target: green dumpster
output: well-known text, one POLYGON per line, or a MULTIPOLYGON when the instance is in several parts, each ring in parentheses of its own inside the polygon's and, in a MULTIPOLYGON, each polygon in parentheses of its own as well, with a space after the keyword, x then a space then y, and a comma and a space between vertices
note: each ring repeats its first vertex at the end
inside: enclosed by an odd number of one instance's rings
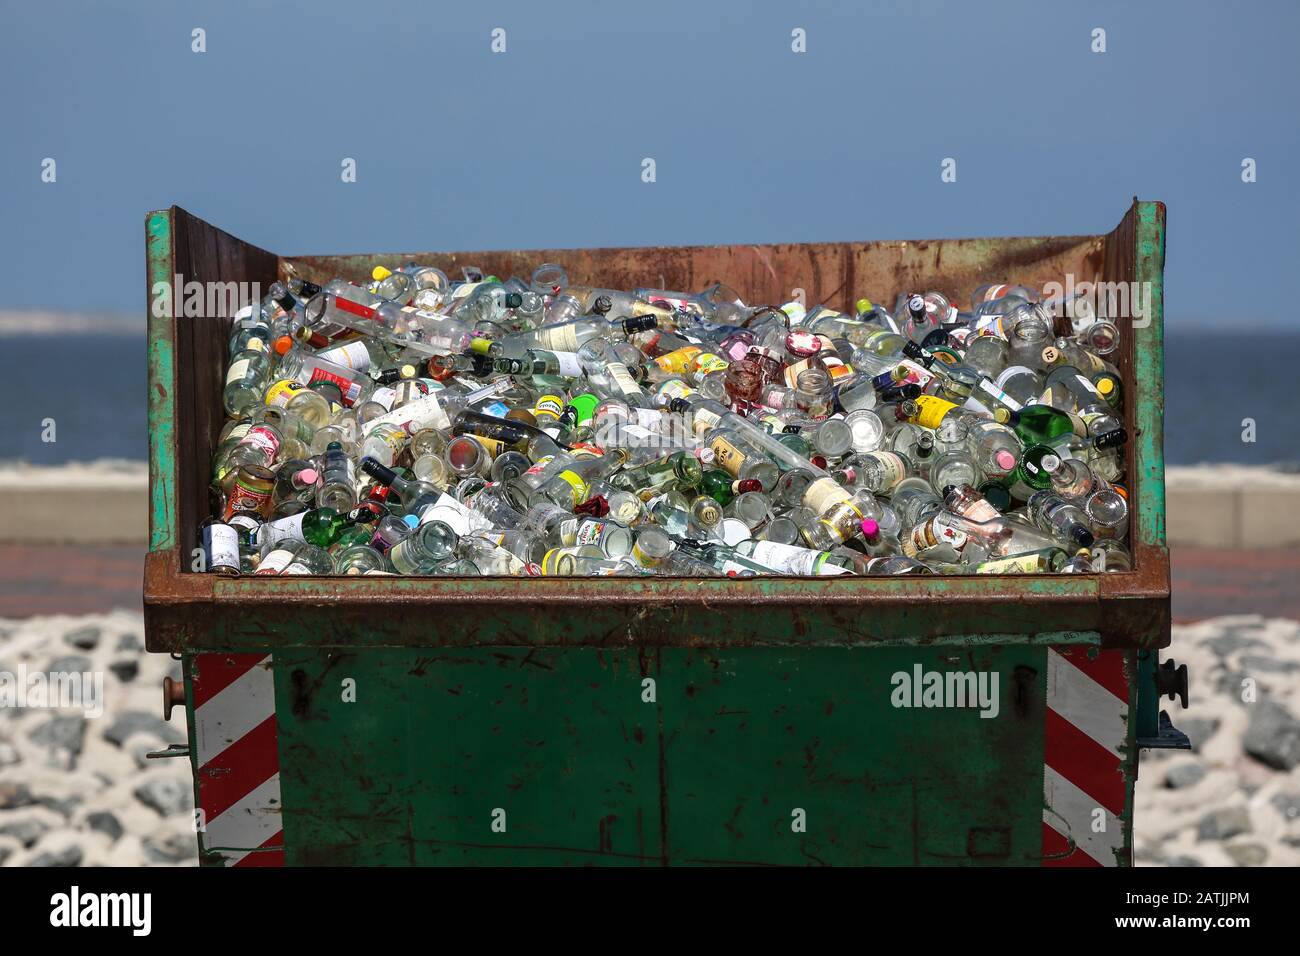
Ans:
POLYGON ((184 705, 188 742, 172 751, 193 766, 199 859, 204 865, 770 865, 837 864, 1094 866, 1130 864, 1138 748, 1187 745, 1157 705, 1186 679, 1156 658, 1171 636, 1162 454, 1164 205, 1136 201, 1113 232, 1086 236, 891 242, 280 257, 237 239, 175 206, 147 215, 151 525, 144 594, 148 650, 180 656, 185 681, 165 688, 167 707, 184 705), (965 300, 984 281, 1104 283, 1150 292, 1148 313, 1121 329, 1128 487, 1133 516, 1133 570, 1089 576, 860 577, 727 579, 222 577, 191 571, 199 526, 208 513, 209 461, 224 418, 219 397, 232 308, 194 308, 194 297, 287 278, 363 280, 373 267, 417 259, 452 273, 469 264, 498 275, 528 274, 539 261, 563 262, 575 284, 696 288, 725 279, 749 302, 786 302, 798 286, 808 302, 847 308, 862 289, 887 301, 904 289, 935 288, 965 300))

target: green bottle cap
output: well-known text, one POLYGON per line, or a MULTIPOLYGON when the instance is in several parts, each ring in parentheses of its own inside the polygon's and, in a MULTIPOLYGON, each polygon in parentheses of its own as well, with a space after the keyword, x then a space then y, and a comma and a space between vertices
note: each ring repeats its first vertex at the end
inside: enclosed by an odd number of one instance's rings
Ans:
POLYGON ((583 425, 591 422, 596 408, 600 403, 600 398, 590 393, 586 393, 573 397, 570 402, 577 412, 579 425, 583 425))

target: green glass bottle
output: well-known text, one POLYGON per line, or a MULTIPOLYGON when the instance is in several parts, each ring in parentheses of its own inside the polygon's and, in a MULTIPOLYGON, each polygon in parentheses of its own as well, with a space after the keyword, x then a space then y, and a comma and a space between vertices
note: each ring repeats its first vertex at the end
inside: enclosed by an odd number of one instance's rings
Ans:
POLYGON ((351 523, 346 515, 341 514, 333 508, 324 507, 302 512, 264 524, 259 528, 258 541, 260 545, 273 544, 283 540, 303 541, 324 549, 334 543, 351 523))
POLYGON ((351 547, 369 544, 374 534, 373 526, 366 524, 354 524, 341 532, 340 536, 327 548, 331 554, 337 554, 351 547))
POLYGON ((674 482, 678 488, 690 488, 699 484, 703 474, 701 465, 695 456, 687 452, 677 452, 647 463, 638 467, 617 473, 610 478, 610 484, 619 489, 635 492, 649 491, 662 488, 674 482))
POLYGON ((1027 405, 1018 411, 1000 407, 995 410, 995 418, 1001 423, 1010 425, 1026 445, 1039 444, 1051 444, 1054 439, 1076 431, 1072 418, 1068 413, 1047 405, 1027 405))
POLYGON ((740 494, 749 491, 762 491, 762 482, 756 479, 746 479, 736 480, 728 472, 718 469, 711 469, 704 472, 699 483, 698 490, 725 507, 740 494))
POLYGON ((1015 469, 1009 477, 1008 489, 1013 499, 1026 502, 1034 492, 1043 490, 1051 486, 1051 472, 1059 466, 1059 456, 1054 448, 1042 444, 1027 445, 1015 469))

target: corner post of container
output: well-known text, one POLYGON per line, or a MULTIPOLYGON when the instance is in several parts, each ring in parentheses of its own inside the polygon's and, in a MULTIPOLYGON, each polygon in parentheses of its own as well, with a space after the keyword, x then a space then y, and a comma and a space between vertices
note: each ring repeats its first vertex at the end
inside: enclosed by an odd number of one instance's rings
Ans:
POLYGON ((174 224, 172 208, 149 212, 145 218, 148 391, 147 408, 149 431, 149 552, 154 553, 175 549, 177 542, 177 518, 175 508, 178 473, 176 422, 176 355, 173 278, 175 265, 174 224))

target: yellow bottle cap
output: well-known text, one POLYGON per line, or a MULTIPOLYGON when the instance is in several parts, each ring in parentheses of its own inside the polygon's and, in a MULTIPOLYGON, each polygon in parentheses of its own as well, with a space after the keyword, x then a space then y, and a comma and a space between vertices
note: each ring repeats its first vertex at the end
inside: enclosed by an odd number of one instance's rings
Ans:
POLYGON ((1110 395, 1114 391, 1115 383, 1110 378, 1103 378, 1095 384, 1100 394, 1104 396, 1110 395))
POLYGON ((375 266, 371 274, 373 279, 377 281, 381 281, 391 275, 392 271, 382 266, 375 266))
POLYGON ((873 309, 873 303, 868 299, 864 297, 857 300, 855 304, 855 308, 858 313, 868 312, 873 309))

